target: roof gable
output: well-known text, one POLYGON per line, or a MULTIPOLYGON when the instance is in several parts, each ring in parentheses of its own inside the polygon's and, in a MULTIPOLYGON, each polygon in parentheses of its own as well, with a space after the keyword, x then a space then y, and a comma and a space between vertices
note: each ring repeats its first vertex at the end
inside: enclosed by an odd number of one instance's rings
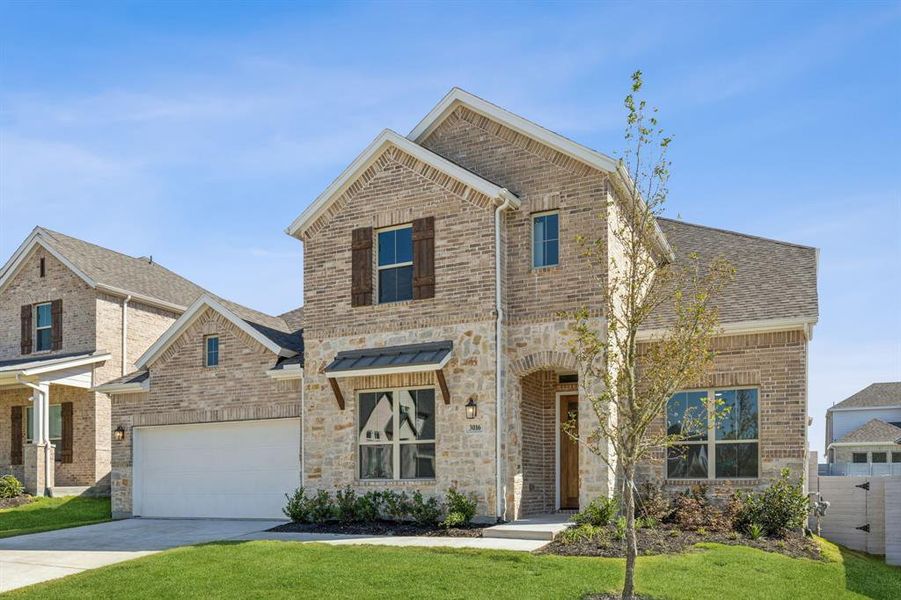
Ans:
POLYGON ((894 425, 878 419, 871 419, 870 421, 845 435, 835 443, 843 445, 857 443, 882 443, 891 444, 901 442, 901 428, 894 425))
POLYGON ((288 332, 287 324, 283 324, 283 329, 274 329, 247 321, 226 305, 238 306, 218 299, 206 293, 196 300, 136 362, 135 366, 139 370, 145 369, 164 353, 207 309, 211 309, 232 323, 243 332, 277 356, 290 357, 302 352, 302 342, 299 333, 288 332))
POLYGON ((438 175, 428 169, 439 172, 447 177, 442 178, 430 177, 434 182, 451 177, 458 185, 451 185, 456 194, 467 197, 474 192, 484 195, 491 201, 500 202, 507 199, 515 206, 519 205, 519 199, 507 190, 478 176, 388 129, 379 134, 373 141, 291 224, 286 230, 288 234, 299 239, 305 238, 317 222, 326 215, 336 202, 347 192, 352 192, 353 188, 372 166, 392 147, 397 149, 424 165, 418 169, 421 175, 438 175))

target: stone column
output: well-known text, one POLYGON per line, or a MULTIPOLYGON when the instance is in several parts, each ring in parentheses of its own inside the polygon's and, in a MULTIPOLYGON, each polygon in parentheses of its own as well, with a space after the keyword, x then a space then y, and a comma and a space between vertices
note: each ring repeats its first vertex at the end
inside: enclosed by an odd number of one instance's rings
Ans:
POLYGON ((48 442, 41 444, 27 444, 24 448, 24 479, 23 483, 28 493, 38 497, 46 494, 48 489, 55 486, 55 471, 54 467, 55 455, 55 448, 48 442))

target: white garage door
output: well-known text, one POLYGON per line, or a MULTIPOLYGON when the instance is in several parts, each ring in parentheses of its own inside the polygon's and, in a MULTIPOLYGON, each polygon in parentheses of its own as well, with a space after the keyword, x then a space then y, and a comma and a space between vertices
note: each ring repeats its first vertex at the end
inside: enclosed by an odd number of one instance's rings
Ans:
POLYGON ((298 418, 270 420, 135 428, 134 433, 134 499, 133 514, 144 517, 219 518, 285 518, 281 510, 285 503, 285 493, 293 491, 299 484, 299 448, 300 426, 298 418))

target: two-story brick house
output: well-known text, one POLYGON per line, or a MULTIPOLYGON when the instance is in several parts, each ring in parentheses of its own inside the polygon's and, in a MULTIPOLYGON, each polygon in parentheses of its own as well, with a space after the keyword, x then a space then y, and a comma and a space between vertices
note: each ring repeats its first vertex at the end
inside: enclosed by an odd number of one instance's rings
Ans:
POLYGON ((24 481, 29 492, 41 494, 59 488, 90 488, 97 493, 109 492, 111 440, 109 396, 93 391, 93 387, 133 369, 133 363, 204 290, 145 257, 134 258, 37 226, 0 271, 0 473, 10 472, 24 481))
MULTIPOLYGON (((477 496, 480 517, 508 519, 560 509, 576 509, 595 497, 615 493, 616 471, 561 432, 560 423, 575 411, 581 427, 592 427, 592 410, 581 397, 578 368, 563 336, 569 324, 560 314, 585 307, 599 328, 604 324, 598 288, 605 281, 585 257, 576 237, 598 238, 618 224, 628 178, 616 161, 456 88, 406 137, 384 130, 287 229, 304 247, 303 340, 282 335, 299 335, 299 314, 266 317, 268 326, 255 335, 246 329, 255 319, 221 303, 198 303, 137 361, 141 370, 103 387, 114 396, 112 426, 123 430, 114 447, 113 503, 117 516, 274 516, 276 498, 297 483, 312 488, 397 489, 440 495, 453 485, 477 496), (228 370, 206 366, 206 339, 228 330, 228 370), (233 459, 244 473, 250 461, 268 477, 234 482, 222 473, 233 459)), ((755 487, 772 480, 783 466, 804 477, 807 451, 807 345, 817 318, 816 249, 661 218, 647 250, 659 260, 677 260, 695 251, 706 261, 722 254, 736 266, 736 280, 721 300, 722 329, 715 366, 707 379, 674 397, 660 427, 678 426, 681 412, 717 397, 734 408, 734 421, 714 423, 681 451, 648 462, 643 474, 678 489, 695 482, 755 487)), ((665 309, 648 324, 646 342, 669 321, 665 309)))

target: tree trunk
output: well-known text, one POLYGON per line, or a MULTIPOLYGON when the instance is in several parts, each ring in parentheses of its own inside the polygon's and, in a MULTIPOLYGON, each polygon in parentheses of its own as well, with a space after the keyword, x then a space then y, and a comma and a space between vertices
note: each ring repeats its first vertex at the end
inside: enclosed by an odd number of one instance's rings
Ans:
POLYGON ((634 574, 637 555, 637 543, 635 523, 635 501, 633 492, 634 486, 634 469, 630 468, 624 471, 624 486, 623 495, 626 523, 626 563, 625 580, 621 600, 634 600, 634 574))

